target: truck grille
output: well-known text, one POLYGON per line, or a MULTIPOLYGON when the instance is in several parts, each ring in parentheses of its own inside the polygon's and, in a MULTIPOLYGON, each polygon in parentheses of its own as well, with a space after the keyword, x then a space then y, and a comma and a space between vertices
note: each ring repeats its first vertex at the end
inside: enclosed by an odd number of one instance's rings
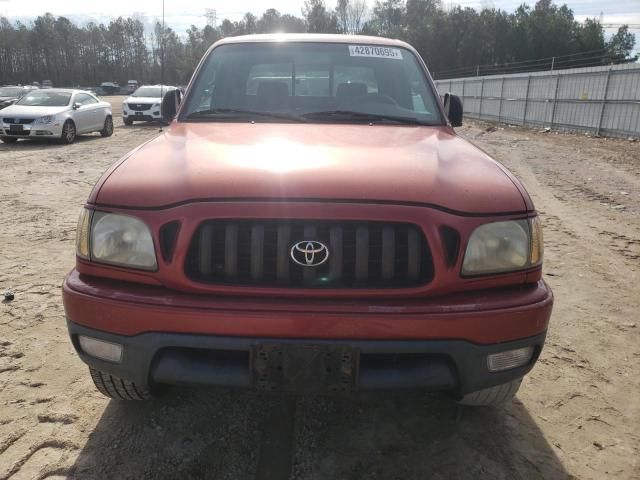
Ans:
POLYGON ((434 274, 431 253, 421 230, 413 224, 380 222, 246 220, 210 220, 202 223, 194 234, 187 256, 185 270, 188 277, 197 282, 217 284, 291 288, 406 288, 427 284, 434 274), (311 243, 311 249, 320 250, 323 244, 328 249, 328 258, 323 262, 323 250, 310 255, 313 266, 306 266, 305 251, 296 252, 299 264, 292 258, 292 249, 297 243, 303 250, 311 243))

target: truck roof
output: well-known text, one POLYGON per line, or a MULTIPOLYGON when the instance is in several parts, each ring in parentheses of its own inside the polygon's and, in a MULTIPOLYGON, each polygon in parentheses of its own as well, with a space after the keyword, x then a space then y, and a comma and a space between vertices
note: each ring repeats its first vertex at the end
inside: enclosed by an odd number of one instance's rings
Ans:
POLYGON ((410 45, 403 41, 381 37, 357 35, 327 34, 291 33, 277 33, 273 34, 257 34, 223 38, 216 44, 247 43, 292 42, 327 43, 364 44, 399 47, 413 49, 410 45))

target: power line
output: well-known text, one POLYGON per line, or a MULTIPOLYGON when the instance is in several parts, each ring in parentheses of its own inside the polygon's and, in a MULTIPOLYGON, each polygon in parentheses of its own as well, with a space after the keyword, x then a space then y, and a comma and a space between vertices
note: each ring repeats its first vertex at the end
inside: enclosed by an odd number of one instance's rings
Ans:
MULTIPOLYGON (((489 71, 482 71, 478 72, 474 67, 467 68, 465 72, 441 75, 436 78, 440 79, 450 79, 454 78, 478 76, 478 74, 483 76, 505 74, 512 74, 539 71, 549 71, 552 64, 548 62, 544 65, 534 66, 524 66, 508 69, 489 71)), ((566 59, 563 61, 554 65, 555 69, 571 69, 575 68, 600 66, 610 64, 616 55, 611 54, 599 55, 583 58, 566 59)))
POLYGON ((619 56, 612 53, 606 48, 601 48, 580 52, 550 57, 512 62, 507 62, 500 64, 479 64, 460 67, 434 73, 438 78, 458 76, 478 75, 482 74, 485 75, 497 73, 514 72, 518 72, 530 70, 543 70, 547 68, 552 69, 574 63, 597 63, 597 60, 611 60, 619 56), (588 57, 584 56, 592 55, 588 57))
POLYGON ((446 75, 460 71, 480 70, 485 71, 508 69, 515 65, 522 66, 534 66, 535 64, 548 63, 552 62, 557 63, 566 58, 580 56, 600 52, 605 52, 609 50, 606 48, 601 48, 597 49, 591 50, 570 54, 568 54, 551 57, 545 57, 536 59, 524 60, 512 62, 507 62, 500 64, 480 64, 454 68, 446 71, 434 72, 434 75, 446 75))

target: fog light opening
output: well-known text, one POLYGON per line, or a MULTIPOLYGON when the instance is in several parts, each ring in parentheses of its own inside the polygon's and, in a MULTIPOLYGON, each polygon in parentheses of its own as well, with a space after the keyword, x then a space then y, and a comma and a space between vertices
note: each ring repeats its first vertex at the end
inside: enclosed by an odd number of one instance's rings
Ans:
POLYGON ((89 337, 83 336, 78 337, 80 346, 83 352, 91 356, 104 360, 116 363, 119 363, 122 357, 122 345, 104 341, 89 337))
POLYGON ((490 372, 496 372, 516 368, 526 364, 532 359, 534 349, 533 345, 521 348, 488 355, 487 358, 487 367, 490 372))

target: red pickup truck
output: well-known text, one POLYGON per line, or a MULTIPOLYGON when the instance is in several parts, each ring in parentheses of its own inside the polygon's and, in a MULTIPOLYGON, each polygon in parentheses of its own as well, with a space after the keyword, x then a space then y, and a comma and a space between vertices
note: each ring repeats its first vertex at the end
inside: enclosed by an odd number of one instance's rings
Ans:
POLYGON ((295 34, 230 37, 214 44, 202 59, 184 95, 178 90, 168 93, 163 102, 163 116, 173 121, 167 131, 130 152, 103 175, 90 195, 78 221, 76 268, 66 277, 62 292, 71 340, 101 393, 115 398, 133 400, 150 398, 161 384, 203 384, 252 388, 259 391, 327 394, 356 391, 414 389, 446 391, 464 405, 494 405, 512 398, 543 347, 554 299, 541 276, 543 249, 541 225, 531 200, 521 183, 503 166, 453 132, 462 121, 462 102, 454 95, 439 97, 424 62, 412 47, 400 41, 360 36, 295 34))

